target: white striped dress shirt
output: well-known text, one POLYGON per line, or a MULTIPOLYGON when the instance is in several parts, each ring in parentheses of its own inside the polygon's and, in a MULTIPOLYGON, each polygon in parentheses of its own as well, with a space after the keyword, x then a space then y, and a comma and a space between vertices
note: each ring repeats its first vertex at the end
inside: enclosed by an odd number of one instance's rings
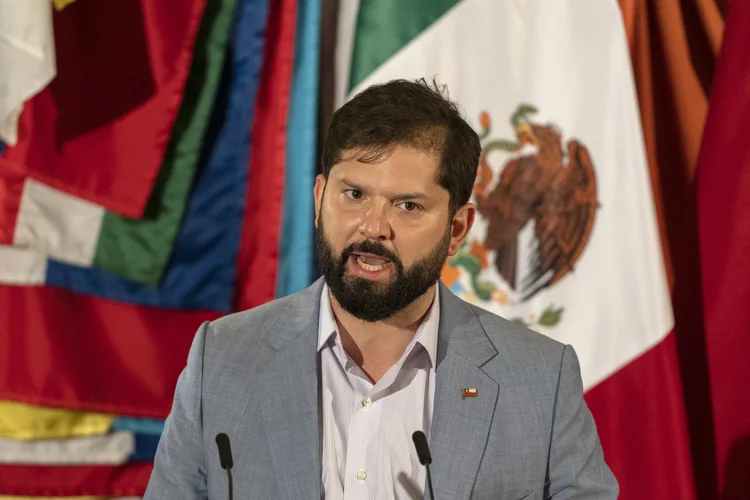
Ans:
POLYGON ((324 286, 321 297, 318 342, 321 376, 320 406, 321 422, 321 454, 323 498, 330 500, 423 499, 426 476, 425 467, 420 464, 411 438, 413 431, 422 430, 429 437, 433 411, 435 384, 435 363, 437 351, 439 312, 438 286, 431 308, 398 362, 392 366, 375 385, 344 351, 330 304, 328 287, 324 286))

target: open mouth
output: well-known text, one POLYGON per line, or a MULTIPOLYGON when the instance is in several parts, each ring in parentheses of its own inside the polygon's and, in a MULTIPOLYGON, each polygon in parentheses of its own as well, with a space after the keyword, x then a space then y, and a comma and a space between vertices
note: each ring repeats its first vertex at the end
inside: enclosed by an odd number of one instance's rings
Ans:
POLYGON ((363 253, 354 253, 351 257, 357 267, 369 274, 370 273, 376 274, 387 269, 391 263, 389 260, 375 255, 363 253))

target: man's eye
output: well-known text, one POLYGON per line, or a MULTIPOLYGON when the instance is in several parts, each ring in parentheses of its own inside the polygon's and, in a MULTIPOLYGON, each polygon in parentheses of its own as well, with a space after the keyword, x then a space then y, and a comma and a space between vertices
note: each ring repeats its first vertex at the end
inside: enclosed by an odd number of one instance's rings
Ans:
POLYGON ((408 212, 414 212, 418 211, 421 207, 417 204, 413 202, 407 201, 401 204, 401 205, 403 209, 404 210, 408 212))
POLYGON ((351 198, 357 200, 361 199, 363 197, 363 193, 359 190, 354 189, 350 189, 345 191, 346 195, 351 198))

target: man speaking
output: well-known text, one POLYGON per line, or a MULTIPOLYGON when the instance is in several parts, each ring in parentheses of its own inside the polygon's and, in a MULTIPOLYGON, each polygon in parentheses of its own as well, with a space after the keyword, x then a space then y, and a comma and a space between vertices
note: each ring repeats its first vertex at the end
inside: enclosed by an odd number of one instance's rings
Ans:
POLYGON ((145 498, 149 500, 238 499, 428 499, 432 487, 435 499, 615 499, 618 484, 605 462, 594 422, 583 399, 580 371, 574 349, 460 300, 438 281, 446 259, 458 252, 474 221, 475 207, 469 202, 481 153, 479 138, 439 86, 400 80, 367 88, 335 113, 327 135, 315 188, 316 243, 321 279, 300 293, 202 325, 194 339, 186 367, 180 377, 145 498))

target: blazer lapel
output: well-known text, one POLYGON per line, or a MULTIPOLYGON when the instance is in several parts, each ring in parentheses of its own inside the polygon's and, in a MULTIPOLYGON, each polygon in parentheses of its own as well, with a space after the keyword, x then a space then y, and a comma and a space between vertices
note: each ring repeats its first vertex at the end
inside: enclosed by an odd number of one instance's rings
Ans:
MULTIPOLYGON (((437 498, 468 499, 483 455, 498 395, 498 384, 480 368, 497 353, 470 307, 441 284, 441 314, 437 355, 435 404, 430 435, 430 445, 433 458, 432 475, 437 498), (463 388, 477 390, 476 397, 463 397, 463 388)), ((319 499, 321 490, 320 439, 318 401, 317 337, 320 295, 323 283, 321 279, 298 297, 263 336, 277 352, 262 374, 261 408, 279 495, 283 498, 319 499)))
MULTIPOLYGON (((322 281, 300 294, 299 299, 288 308, 266 334, 266 341, 279 352, 268 364, 262 376, 262 385, 265 389, 261 405, 265 426, 263 430, 267 437, 280 498, 320 499, 321 475, 319 446, 318 381, 316 343, 317 339, 320 293, 322 289, 322 281)), ((264 461, 264 456, 256 459, 264 461)))
POLYGON ((498 353, 487 337, 475 314, 468 305, 456 297, 441 284, 441 315, 436 372, 435 402, 430 440, 433 462, 431 468, 436 498, 469 499, 485 447, 497 400, 499 385, 481 370, 481 366, 498 353), (476 389, 476 397, 464 397, 463 389, 476 389))

